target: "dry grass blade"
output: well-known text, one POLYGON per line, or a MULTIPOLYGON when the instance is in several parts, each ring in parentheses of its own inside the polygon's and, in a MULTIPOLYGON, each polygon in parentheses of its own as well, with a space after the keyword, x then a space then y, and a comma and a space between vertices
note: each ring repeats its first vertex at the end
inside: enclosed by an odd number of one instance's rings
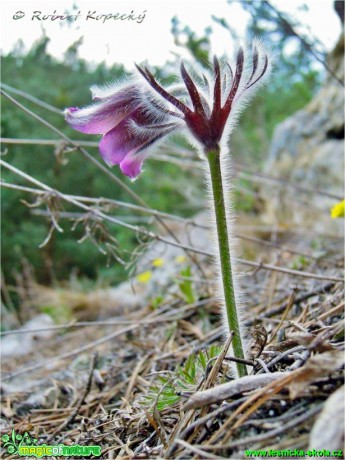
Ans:
MULTIPOLYGON (((252 395, 227 419, 222 428, 212 435, 209 441, 210 444, 215 442, 218 438, 222 438, 222 442, 226 442, 231 436, 234 430, 238 427, 254 412, 266 401, 281 390, 291 379, 291 373, 286 376, 279 376, 278 380, 276 379, 267 385, 263 389, 259 389, 252 395), (242 414, 245 409, 247 410, 232 426, 232 424, 238 415, 242 414)), ((269 377, 275 374, 265 374, 261 377, 269 377)))
POLYGON ((202 449, 203 446, 199 446, 197 447, 186 442, 181 439, 177 439, 175 442, 180 445, 183 446, 186 450, 194 453, 203 459, 224 459, 224 457, 217 456, 213 454, 208 453, 203 450, 202 449))
MULTIPOLYGON (((150 238, 185 250, 185 251, 208 256, 213 257, 212 253, 190 246, 176 242, 176 239, 170 240, 155 233, 141 228, 141 227, 131 225, 108 215, 98 209, 88 206, 73 198, 70 198, 66 195, 44 184, 21 171, 2 160, 0 160, 0 164, 20 176, 41 187, 48 192, 52 193, 57 197, 70 203, 88 212, 101 220, 108 221, 129 229, 138 234, 143 234, 150 238)), ((256 267, 257 271, 261 269, 275 271, 295 276, 306 278, 311 278, 321 280, 327 280, 344 283, 343 278, 328 275, 324 275, 309 273, 297 270, 279 267, 270 264, 266 264, 240 259, 236 259, 238 263, 252 267, 256 267)))
MULTIPOLYGON (((220 370, 223 362, 229 350, 233 337, 233 333, 230 333, 229 337, 224 345, 222 350, 218 357, 217 357, 213 366, 206 379, 204 384, 202 385, 202 389, 205 390, 214 385, 215 381, 220 370)), ((210 363, 207 364, 210 365, 210 363)))
POLYGON ((215 445, 211 445, 203 446, 204 450, 214 450, 231 449, 243 446, 247 446, 255 443, 261 443, 270 439, 281 435, 287 431, 288 429, 296 427, 317 414, 322 410, 322 404, 317 406, 313 407, 305 413, 288 421, 278 428, 269 431, 260 435, 255 436, 251 437, 247 437, 242 440, 235 441, 228 443, 224 440, 223 440, 222 444, 215 445))
POLYGON ((281 318, 280 322, 272 335, 269 343, 273 342, 274 339, 276 335, 281 327, 294 303, 295 297, 295 291, 292 291, 288 300, 286 308, 281 318))
POLYGON ((97 364, 98 354, 94 353, 91 363, 90 368, 88 379, 85 388, 84 392, 80 400, 75 408, 63 424, 62 424, 48 437, 47 442, 48 444, 62 431, 66 428, 73 423, 82 405, 84 404, 85 400, 91 389, 93 373, 97 364))

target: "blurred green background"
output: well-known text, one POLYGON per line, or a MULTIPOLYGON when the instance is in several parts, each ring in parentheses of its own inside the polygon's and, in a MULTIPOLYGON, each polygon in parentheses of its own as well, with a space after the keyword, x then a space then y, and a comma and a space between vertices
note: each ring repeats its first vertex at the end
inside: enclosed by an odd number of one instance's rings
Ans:
MULTIPOLYGON (((252 17, 247 30, 247 39, 258 35, 267 46, 272 48, 276 61, 274 75, 269 85, 263 89, 241 119, 239 128, 232 137, 231 146, 235 161, 252 169, 260 170, 265 162, 272 133, 277 124, 306 104, 316 92, 322 78, 322 70, 301 40, 284 27, 275 13, 263 2, 242 2, 242 7, 250 10, 252 17)), ((2 270, 7 283, 13 283, 25 264, 32 266, 35 277, 39 283, 50 284, 57 280, 67 280, 74 276, 88 280, 100 280, 105 284, 116 284, 126 278, 126 269, 119 261, 106 257, 90 239, 78 244, 85 233, 82 223, 72 230, 73 223, 65 219, 58 221, 64 233, 54 232, 48 244, 40 250, 38 246, 46 239, 50 226, 50 219, 32 214, 34 209, 23 204, 21 200, 35 202, 34 196, 5 188, 2 192, 2 270)), ((78 57, 79 41, 73 44, 66 50, 63 61, 49 55, 47 49, 49 38, 43 35, 28 52, 19 42, 10 53, 2 57, 2 82, 20 89, 61 110, 66 107, 87 105, 90 101, 89 87, 95 83, 102 84, 124 76, 126 70, 118 64, 109 67, 104 64, 91 65, 78 57)), ((97 197, 105 197, 132 202, 131 198, 78 152, 64 154, 63 163, 54 146, 5 144, 3 148, 7 153, 5 160, 43 182, 65 193, 97 197)), ((145 171, 136 182, 132 183, 121 175, 116 167, 111 170, 125 182, 153 208, 183 216, 192 216, 203 207, 202 170, 189 171, 173 164, 152 159, 145 162, 145 171)), ((1 137, 19 139, 58 139, 58 136, 2 97, 1 137)), ((176 17, 171 21, 175 42, 188 49, 191 57, 202 64, 211 59, 210 50, 212 31, 208 28, 203 36, 198 36, 176 17)), ((83 135, 70 129, 61 115, 49 111, 27 100, 19 98, 23 104, 55 126, 73 139, 96 141, 96 137, 83 135)), ((138 244, 137 236, 124 228, 107 224, 110 233, 117 241, 121 256, 128 261, 131 253, 138 244)), ((236 209, 251 213, 256 213, 255 200, 251 195, 241 192, 245 187, 250 190, 253 185, 242 180, 241 186, 236 194, 236 209)), ((225 18, 214 18, 212 27, 223 27, 229 31, 229 40, 238 40, 225 18)), ((18 184, 29 185, 3 168, 3 180, 18 184)), ((177 144, 190 149, 182 139, 175 139, 174 143, 165 144, 165 153, 177 144)), ((133 217, 133 211, 117 209, 115 215, 124 218, 133 217)), ((163 82, 171 81, 172 75, 153 69, 163 82)), ((89 148, 95 158, 100 159, 97 148, 89 148)), ((76 211, 64 203, 63 211, 76 211)), ((168 69, 176 68, 177 61, 169 63, 168 69)), ((151 223, 145 223, 150 229, 151 223)))

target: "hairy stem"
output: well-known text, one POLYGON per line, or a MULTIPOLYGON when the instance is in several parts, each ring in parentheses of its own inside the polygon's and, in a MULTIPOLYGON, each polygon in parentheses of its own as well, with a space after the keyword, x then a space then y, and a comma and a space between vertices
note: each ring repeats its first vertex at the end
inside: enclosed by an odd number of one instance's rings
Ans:
MULTIPOLYGON (((244 355, 236 305, 233 280, 233 276, 231 264, 230 249, 224 195, 223 183, 220 160, 220 147, 206 152, 207 159, 209 164, 211 180, 216 221, 217 233, 219 248, 219 253, 221 274, 227 319, 229 330, 234 332, 233 343, 233 351, 236 358, 244 359, 244 355)), ((247 375, 245 364, 237 363, 237 369, 240 377, 247 375)))

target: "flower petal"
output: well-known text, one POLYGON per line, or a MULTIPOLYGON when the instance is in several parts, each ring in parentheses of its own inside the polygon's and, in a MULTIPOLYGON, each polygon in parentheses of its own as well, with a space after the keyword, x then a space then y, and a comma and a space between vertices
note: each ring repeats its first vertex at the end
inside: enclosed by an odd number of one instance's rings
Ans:
POLYGON ((140 107, 109 132, 104 135, 99 145, 100 152, 105 162, 110 166, 120 163, 120 168, 123 173, 132 179, 136 177, 140 174, 142 165, 146 157, 144 150, 161 138, 176 129, 177 124, 173 123, 165 125, 157 125, 153 130, 151 125, 145 127, 145 122, 149 124, 153 120, 140 107))
POLYGON ((106 163, 110 166, 112 166, 116 164, 120 164, 125 157, 134 147, 133 143, 134 139, 130 140, 128 133, 128 129, 122 121, 121 123, 104 135, 101 141, 100 140, 99 148, 101 155, 106 163))
POLYGON ((138 96, 138 84, 134 84, 120 85, 117 83, 113 84, 105 85, 104 86, 94 85, 90 88, 93 100, 96 101, 118 98, 119 99, 127 99, 128 101, 138 96))
POLYGON ((132 109, 128 106, 121 106, 117 104, 104 104, 104 103, 87 107, 82 109, 75 108, 65 109, 65 118, 72 128, 83 133, 90 134, 105 134, 122 121, 129 114, 132 109))
POLYGON ((146 157, 147 156, 143 153, 133 153, 129 154, 128 154, 120 164, 120 168, 123 173, 132 179, 134 179, 141 173, 142 165, 146 157))
POLYGON ((129 86, 116 93, 103 98, 96 98, 98 101, 94 104, 81 109, 73 107, 65 110, 65 115, 66 121, 70 124, 72 128, 84 133, 91 134, 105 134, 113 128, 129 115, 139 105, 138 92, 133 86, 129 86))
POLYGON ((138 120, 139 118, 143 117, 143 113, 138 109, 103 136, 103 137, 99 145, 100 152, 105 162, 110 166, 121 163, 128 154, 134 153, 143 148, 149 143, 151 143, 155 137, 155 133, 150 131, 137 133, 133 127, 134 120, 138 120))

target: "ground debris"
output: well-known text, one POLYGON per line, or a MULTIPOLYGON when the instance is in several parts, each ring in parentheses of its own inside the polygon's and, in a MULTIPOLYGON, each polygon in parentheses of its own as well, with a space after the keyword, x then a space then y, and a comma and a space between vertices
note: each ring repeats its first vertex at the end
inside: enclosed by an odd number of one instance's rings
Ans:
MULTIPOLYGON (((247 292, 246 300, 250 314, 247 323, 254 339, 246 363, 250 376, 235 381, 230 354, 226 350, 230 343, 224 343, 217 302, 210 283, 193 286, 196 302, 189 304, 173 290, 157 307, 148 298, 139 309, 114 318, 105 318, 89 327, 58 328, 49 339, 33 351, 3 360, 2 403, 1 435, 14 429, 20 432, 28 431, 42 443, 73 445, 101 445, 103 459, 154 459, 245 458, 245 449, 305 449, 319 447, 318 438, 328 442, 320 433, 331 430, 335 439, 340 439, 341 414, 339 410, 333 410, 343 382, 343 354, 344 342, 343 301, 343 283, 305 279, 295 286, 287 274, 276 274, 273 291, 270 272, 258 270, 240 280, 247 292), (194 401, 206 394, 214 396, 201 404, 194 401), (92 355, 97 350, 97 360, 93 361, 92 355)), ((313 260, 313 272, 327 270, 334 266, 331 254, 319 268, 313 260)))

